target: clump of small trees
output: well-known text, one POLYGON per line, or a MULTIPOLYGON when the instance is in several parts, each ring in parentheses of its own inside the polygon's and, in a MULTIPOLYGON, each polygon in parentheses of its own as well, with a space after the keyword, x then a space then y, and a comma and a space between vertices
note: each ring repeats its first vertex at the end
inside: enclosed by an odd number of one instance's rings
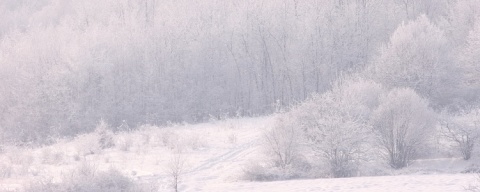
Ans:
POLYGON ((370 136, 372 132, 367 119, 373 108, 377 105, 378 95, 383 89, 380 85, 373 82, 359 78, 351 78, 335 84, 332 90, 323 94, 313 96, 299 105, 291 108, 290 111, 279 115, 273 128, 265 134, 266 143, 271 153, 275 154, 273 159, 277 167, 284 168, 296 163, 295 157, 299 155, 299 150, 300 146, 306 146, 307 151, 311 151, 316 158, 320 159, 320 163, 328 167, 326 171, 329 176, 336 177, 346 177, 355 176, 361 161, 365 160, 367 155, 370 136))
POLYGON ((306 154, 313 154, 315 160, 320 160, 316 165, 321 165, 323 171, 332 177, 349 177, 358 175, 363 162, 370 161, 373 155, 382 156, 391 168, 398 169, 406 167, 427 147, 427 142, 435 129, 435 113, 429 106, 428 100, 420 96, 411 88, 393 88, 388 91, 380 84, 358 77, 349 77, 335 83, 330 91, 315 95, 298 105, 293 107, 287 112, 278 115, 276 122, 271 130, 267 131, 264 137, 266 141, 267 147, 273 156, 274 166, 284 169, 296 163, 295 157, 306 154))

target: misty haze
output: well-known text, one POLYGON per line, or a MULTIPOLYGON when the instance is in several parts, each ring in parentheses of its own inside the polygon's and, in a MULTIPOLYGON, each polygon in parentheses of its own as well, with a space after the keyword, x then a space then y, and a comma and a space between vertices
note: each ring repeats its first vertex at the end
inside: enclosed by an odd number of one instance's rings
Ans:
POLYGON ((0 0, 0 192, 145 192, 170 191, 179 192, 246 191, 346 191, 350 192, 401 191, 480 191, 480 0, 78 0, 0 0))

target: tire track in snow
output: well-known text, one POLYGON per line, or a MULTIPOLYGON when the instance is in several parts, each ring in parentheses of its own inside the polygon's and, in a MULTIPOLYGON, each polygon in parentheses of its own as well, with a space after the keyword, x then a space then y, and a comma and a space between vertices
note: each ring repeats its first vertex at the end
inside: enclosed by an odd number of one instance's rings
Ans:
POLYGON ((194 173, 210 169, 217 165, 228 162, 231 162, 238 159, 239 158, 245 156, 241 154, 243 154, 247 152, 248 154, 254 151, 255 147, 258 143, 259 139, 255 139, 255 140, 236 146, 228 151, 220 155, 211 158, 206 160, 205 161, 204 163, 194 168, 187 172, 185 173, 188 174, 194 173))
MULTIPOLYGON (((215 156, 203 161, 203 163, 193 168, 194 169, 187 170, 183 173, 184 177, 192 178, 194 176, 200 176, 204 177, 206 175, 202 175, 202 172, 211 170, 212 168, 221 164, 227 163, 231 163, 252 153, 256 151, 256 146, 258 146, 260 140, 261 139, 257 138, 253 140, 246 143, 241 144, 227 150, 229 151, 223 153, 220 155, 215 156)), ((144 183, 148 183, 162 181, 170 179, 168 174, 156 174, 150 175, 140 176, 135 179, 144 183)), ((208 175, 215 174, 214 172, 210 172, 208 175)), ((221 176, 219 175, 215 175, 216 177, 221 176)), ((223 167, 229 167, 228 166, 223 167)))

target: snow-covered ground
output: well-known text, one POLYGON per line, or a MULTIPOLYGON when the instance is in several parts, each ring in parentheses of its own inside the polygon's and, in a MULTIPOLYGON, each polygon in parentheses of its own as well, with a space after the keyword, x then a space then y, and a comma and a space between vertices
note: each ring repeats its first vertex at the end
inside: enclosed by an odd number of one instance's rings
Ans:
POLYGON ((420 160, 408 168, 401 171, 392 171, 390 176, 363 177, 332 179, 319 179, 266 182, 254 182, 243 180, 242 175, 245 169, 251 162, 262 158, 262 137, 263 131, 272 125, 272 117, 253 118, 231 119, 193 125, 174 125, 163 128, 145 126, 137 131, 126 133, 121 133, 114 136, 115 147, 101 150, 95 144, 96 136, 92 134, 83 135, 73 140, 60 141, 56 144, 51 146, 33 148, 5 147, 0 156, 0 191, 20 191, 31 182, 40 180, 47 181, 60 182, 64 176, 80 165, 86 164, 99 170, 106 170, 112 167, 119 170, 126 175, 141 183, 153 185, 161 191, 171 191, 171 178, 166 171, 175 151, 185 160, 185 168, 180 178, 179 191, 391 191, 463 191, 470 185, 480 184, 475 174, 462 174, 461 172, 474 164, 475 160, 465 161, 455 158, 420 160))
POLYGON ((268 182, 244 182, 222 183, 205 189, 202 191, 293 191, 297 192, 330 191, 372 192, 414 192, 412 191, 439 192, 443 191, 447 192, 460 191, 465 191, 465 188, 473 182, 473 176, 469 174, 440 174, 438 175, 409 175, 391 176, 369 177, 340 178, 336 179, 295 180, 268 182))

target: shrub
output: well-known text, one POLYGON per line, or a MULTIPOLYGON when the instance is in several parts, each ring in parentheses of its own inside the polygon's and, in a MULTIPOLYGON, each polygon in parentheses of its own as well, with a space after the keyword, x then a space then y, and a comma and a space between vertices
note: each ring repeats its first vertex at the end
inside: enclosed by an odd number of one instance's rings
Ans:
POLYGON ((370 134, 370 130, 363 118, 359 115, 351 112, 355 105, 351 105, 349 102, 338 97, 333 93, 326 93, 304 104, 307 105, 313 105, 314 110, 309 112, 308 116, 309 122, 304 124, 306 136, 312 145, 312 149, 315 151, 317 156, 324 160, 330 172, 330 175, 334 177, 348 177, 355 176, 359 165, 365 155, 368 148, 368 141, 370 134))
POLYGON ((133 145, 133 141, 131 137, 131 135, 126 135, 126 134, 122 136, 118 136, 116 142, 115 146, 116 145, 118 146, 120 150, 125 151, 130 151, 133 145))
POLYGON ((101 149, 103 149, 110 148, 114 146, 113 135, 113 131, 112 133, 111 128, 102 118, 99 123, 98 123, 96 127, 95 132, 99 137, 98 142, 101 149))
POLYGON ((299 151, 300 140, 302 139, 301 132, 294 122, 291 121, 287 114, 283 114, 277 118, 273 128, 265 132, 264 137, 267 149, 267 153, 272 154, 275 166, 280 168, 285 169, 293 163, 298 155, 299 151))
POLYGON ((442 115, 444 116, 441 123, 441 134, 446 138, 454 143, 454 147, 460 152, 464 160, 468 160, 471 158, 474 147, 480 138, 480 109, 475 109, 470 111, 464 112, 450 116, 450 114, 442 115))
POLYGON ((124 192, 143 191, 138 188, 136 183, 128 177, 123 175, 122 173, 117 170, 113 169, 106 171, 101 172, 97 172, 95 167, 87 164, 82 164, 74 171, 64 177, 62 182, 58 183, 53 182, 50 180, 38 180, 30 184, 25 190, 27 192, 33 191, 52 192, 124 192))
POLYGON ((59 164, 63 162, 64 158, 64 154, 61 152, 53 150, 50 148, 46 148, 42 150, 42 163, 47 164, 59 164))
POLYGON ((382 98, 381 104, 374 112, 372 118, 372 122, 377 138, 378 143, 382 148, 389 165, 393 168, 398 169, 408 166, 411 160, 418 154, 418 150, 425 145, 425 140, 433 130, 433 114, 428 105, 428 101, 420 97, 414 90, 407 88, 397 88, 392 90, 382 98))
POLYGON ((98 135, 94 133, 90 133, 86 134, 78 135, 75 139, 75 147, 77 151, 78 156, 80 157, 84 157, 88 155, 100 153, 101 149, 99 142, 91 142, 94 141, 98 141, 99 139, 98 135))
POLYGON ((256 162, 248 165, 244 168, 243 173, 243 179, 251 181, 270 181, 292 179, 312 177, 312 166, 306 160, 302 158, 298 158, 295 162, 284 168, 278 166, 270 163, 262 164, 256 162))

